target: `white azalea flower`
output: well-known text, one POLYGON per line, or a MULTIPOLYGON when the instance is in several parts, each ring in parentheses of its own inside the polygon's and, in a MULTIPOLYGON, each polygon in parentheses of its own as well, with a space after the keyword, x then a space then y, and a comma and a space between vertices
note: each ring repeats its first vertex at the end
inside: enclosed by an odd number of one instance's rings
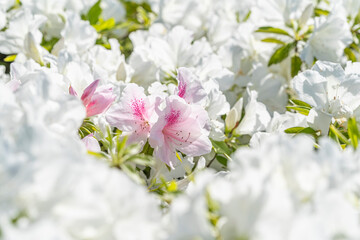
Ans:
POLYGON ((97 37, 97 33, 95 29, 91 26, 89 22, 81 20, 80 16, 72 11, 68 11, 66 14, 66 21, 64 29, 61 32, 61 39, 57 42, 52 51, 53 55, 58 55, 59 51, 64 48, 68 49, 71 51, 75 51, 80 55, 94 45, 97 37))
POLYGON ((55 1, 37 0, 23 0, 22 3, 24 8, 31 10, 33 14, 39 14, 44 15, 47 19, 43 27, 43 31, 45 32, 45 36, 49 41, 53 37, 60 37, 60 33, 64 26, 64 23, 62 17, 65 13, 64 11, 66 0, 55 1))
POLYGON ((206 192, 206 188, 209 182, 215 178, 211 171, 206 171, 197 175, 196 181, 190 184, 185 195, 178 197, 173 203, 170 209, 168 221, 169 221, 169 239, 179 240, 184 239, 194 239, 198 238, 206 240, 214 239, 210 223, 207 218, 207 202, 205 194, 206 192))
POLYGON ((360 89, 360 75, 356 74, 347 74, 339 64, 318 61, 311 70, 308 70, 301 73, 293 79, 293 86, 299 97, 303 101, 314 107, 309 112, 308 121, 310 126, 321 131, 323 135, 327 134, 330 123, 335 120, 342 124, 348 118, 352 116, 354 112, 360 105, 360 101, 357 95, 360 89))
POLYGON ((5 31, 0 33, 0 51, 4 54, 23 54, 27 57, 33 59, 39 63, 43 63, 42 61, 42 57, 47 51, 41 47, 40 44, 42 40, 42 33, 38 29, 46 20, 45 16, 39 15, 32 15, 28 9, 24 9, 26 10, 21 10, 15 13, 10 20, 8 29, 5 31))
MULTIPOLYGON (((258 96, 257 92, 253 91, 249 91, 248 103, 244 107, 245 113, 241 121, 234 131, 235 134, 240 135, 247 135, 245 134, 251 135, 257 132, 262 131, 266 129, 271 119, 269 112, 267 110, 265 105, 257 101, 257 96, 258 96)), ((239 115, 241 116, 243 114, 237 109, 239 115)))
POLYGON ((342 8, 341 7, 337 7, 332 10, 332 12, 327 18, 323 17, 317 18, 315 20, 314 32, 312 34, 310 38, 307 42, 301 54, 302 60, 306 62, 310 66, 311 66, 315 58, 319 60, 336 62, 340 62, 340 58, 343 56, 343 52, 346 47, 352 42, 352 35, 350 31, 350 27, 347 22, 346 17, 342 8))

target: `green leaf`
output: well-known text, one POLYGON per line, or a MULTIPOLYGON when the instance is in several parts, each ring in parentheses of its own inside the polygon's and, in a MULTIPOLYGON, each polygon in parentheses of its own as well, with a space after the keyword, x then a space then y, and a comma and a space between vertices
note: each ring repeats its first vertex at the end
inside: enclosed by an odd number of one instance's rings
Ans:
POLYGON ((221 141, 222 142, 214 141, 212 139, 212 144, 215 152, 219 154, 225 154, 230 155, 232 153, 230 148, 228 147, 226 143, 221 141))
POLYGON ((242 22, 246 22, 250 17, 252 12, 251 13, 251 9, 244 18, 242 22))
POLYGON ((95 28, 97 32, 105 31, 106 30, 110 30, 115 27, 115 25, 116 23, 114 18, 111 18, 105 21, 104 20, 100 18, 97 24, 94 25, 94 29, 95 28))
POLYGON ((298 106, 287 106, 287 108, 286 106, 287 110, 294 110, 301 114, 308 116, 310 109, 306 108, 308 107, 298 106))
POLYGON ((266 38, 261 40, 262 42, 273 43, 284 45, 286 44, 282 41, 274 38, 266 38))
POLYGON ((51 51, 56 43, 59 41, 59 38, 53 38, 51 39, 47 41, 46 42, 44 38, 41 44, 42 48, 43 47, 50 52, 51 52, 51 51))
POLYGON ((155 163, 152 160, 154 159, 150 156, 142 154, 138 154, 138 155, 131 156, 131 157, 127 159, 127 162, 131 162, 140 165, 147 166, 151 166, 155 163))
POLYGON ((228 161, 228 159, 220 155, 219 154, 216 158, 220 164, 221 164, 226 167, 227 167, 228 161))
POLYGON ((357 124, 356 119, 353 117, 348 120, 348 134, 350 138, 351 143, 355 150, 356 149, 358 148, 358 144, 360 137, 360 133, 357 124))
POLYGON ((319 17, 320 16, 325 16, 329 15, 330 12, 327 10, 322 9, 318 8, 315 8, 314 10, 315 16, 319 17))
POLYGON ((289 56, 290 51, 294 48, 295 48, 296 43, 294 42, 281 47, 275 51, 273 55, 271 57, 269 61, 268 66, 270 66, 274 64, 280 63, 281 62, 289 56))
POLYGON ((282 29, 278 28, 270 27, 271 26, 267 26, 265 27, 261 27, 257 30, 256 31, 256 32, 269 33, 277 34, 281 35, 285 35, 291 37, 292 37, 289 33, 282 29))
POLYGON ((291 76, 294 77, 298 74, 301 69, 302 61, 299 56, 293 56, 291 59, 291 76))
POLYGON ((328 136, 334 136, 336 137, 335 140, 339 140, 341 144, 342 143, 345 143, 343 144, 349 145, 349 141, 334 125, 330 125, 330 131, 329 133, 333 134, 328 136))
POLYGON ((14 55, 10 55, 4 58, 4 61, 7 62, 12 62, 16 59, 17 55, 16 54, 14 55))
POLYGON ((360 11, 359 11, 354 20, 354 26, 360 23, 360 11))
POLYGON ((298 134, 303 133, 307 134, 316 135, 317 133, 318 132, 313 129, 309 127, 305 128, 306 127, 291 127, 293 128, 289 128, 285 130, 285 133, 290 134, 298 134))
POLYGON ((91 25, 95 25, 97 23, 102 12, 102 10, 100 6, 101 0, 98 0, 90 9, 88 12, 87 17, 91 25))
POLYGON ((309 108, 309 110, 313 107, 307 103, 297 99, 291 99, 290 102, 291 102, 295 105, 301 106, 309 108))
POLYGON ((108 158, 108 155, 106 153, 102 152, 97 152, 87 151, 88 154, 96 157, 101 159, 102 158, 108 158))
POLYGON ((359 54, 360 52, 360 47, 356 44, 354 42, 350 45, 350 49, 351 48, 358 52, 359 54))
POLYGON ((353 62, 356 62, 357 61, 356 56, 351 49, 351 48, 348 47, 344 49, 344 51, 345 55, 349 58, 347 59, 353 62))

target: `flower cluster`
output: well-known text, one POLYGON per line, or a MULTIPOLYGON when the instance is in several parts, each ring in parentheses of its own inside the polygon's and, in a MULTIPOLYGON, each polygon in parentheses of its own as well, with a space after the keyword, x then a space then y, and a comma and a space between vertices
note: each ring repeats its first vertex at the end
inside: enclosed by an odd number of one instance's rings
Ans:
POLYGON ((190 239, 219 240, 247 240, 360 239, 360 44, 360 0, 87 0, 7 0, 0 3, 0 240, 38 239, 81 240, 186 240, 190 239))

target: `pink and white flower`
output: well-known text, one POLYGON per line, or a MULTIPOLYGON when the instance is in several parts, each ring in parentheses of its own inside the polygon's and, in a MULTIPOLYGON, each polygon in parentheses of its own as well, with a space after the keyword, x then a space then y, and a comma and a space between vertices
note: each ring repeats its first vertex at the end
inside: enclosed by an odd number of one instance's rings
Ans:
MULTIPOLYGON (((86 108, 86 113, 88 118, 89 117, 100 114, 104 112, 108 109, 115 99, 117 95, 114 95, 111 87, 106 86, 102 86, 98 88, 98 85, 100 80, 96 80, 87 87, 84 91, 81 97, 83 104, 86 108)), ((70 86, 69 91, 70 95, 77 96, 77 92, 70 86)))
POLYGON ((176 94, 180 97, 184 99, 187 103, 201 103, 205 98, 207 94, 206 93, 199 79, 187 68, 182 67, 178 69, 177 81, 178 79, 178 87, 176 90, 176 94))
POLYGON ((210 152, 212 147, 211 141, 208 139, 209 132, 206 128, 209 118, 207 113, 200 105, 190 105, 185 102, 186 101, 178 96, 171 96, 166 99, 166 106, 163 111, 159 111, 159 118, 152 128, 150 134, 149 143, 154 149, 155 156, 168 165, 173 169, 177 156, 177 151, 180 151, 188 156, 198 156, 206 154, 210 152))
POLYGON ((86 149, 91 152, 101 152, 101 149, 99 143, 94 136, 94 134, 92 133, 83 138, 82 141, 85 145, 86 149))
POLYGON ((157 116, 155 112, 155 102, 154 98, 146 96, 143 88, 133 83, 129 83, 125 89, 119 103, 110 108, 106 115, 106 119, 110 125, 114 126, 123 131, 123 134, 129 136, 128 143, 138 142, 143 145, 145 144, 150 133, 150 130, 153 124, 157 120, 157 116))

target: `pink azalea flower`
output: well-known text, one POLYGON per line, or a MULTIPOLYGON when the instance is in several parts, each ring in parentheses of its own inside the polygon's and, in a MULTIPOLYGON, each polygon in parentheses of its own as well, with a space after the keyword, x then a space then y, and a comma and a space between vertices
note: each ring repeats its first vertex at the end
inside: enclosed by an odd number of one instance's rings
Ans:
POLYGON ((82 141, 85 145, 87 150, 93 152, 99 152, 101 151, 100 146, 98 142, 95 138, 93 134, 94 133, 92 133, 88 135, 82 139, 82 141))
POLYGON ((114 126, 123 131, 123 135, 129 135, 128 141, 129 145, 131 143, 138 142, 143 145, 145 144, 150 133, 151 127, 156 120, 157 116, 155 112, 155 102, 153 98, 149 97, 144 94, 144 89, 133 83, 129 83, 125 88, 119 104, 117 104, 110 108, 106 115, 106 118, 110 125, 114 126))
POLYGON ((178 87, 176 90, 176 94, 180 97, 184 99, 187 103, 199 103, 203 101, 207 95, 199 79, 187 68, 182 67, 178 69, 177 81, 178 79, 178 87))
POLYGON ((185 100, 177 96, 171 96, 166 99, 166 106, 164 110, 159 113, 159 119, 152 128, 150 134, 149 143, 155 150, 155 156, 164 162, 172 168, 173 168, 177 158, 176 154, 177 150, 180 151, 188 156, 198 156, 206 154, 210 152, 212 148, 212 144, 208 137, 209 131, 205 129, 206 125, 209 120, 207 112, 200 105, 190 105, 185 102, 185 100))
MULTIPOLYGON (((87 87, 84 91, 81 97, 83 104, 86 108, 87 117, 93 116, 104 112, 108 109, 115 99, 117 97, 113 94, 112 87, 102 86, 98 88, 98 85, 100 80, 96 80, 87 87)), ((69 91, 70 94, 74 96, 78 96, 75 90, 70 86, 69 91)))

